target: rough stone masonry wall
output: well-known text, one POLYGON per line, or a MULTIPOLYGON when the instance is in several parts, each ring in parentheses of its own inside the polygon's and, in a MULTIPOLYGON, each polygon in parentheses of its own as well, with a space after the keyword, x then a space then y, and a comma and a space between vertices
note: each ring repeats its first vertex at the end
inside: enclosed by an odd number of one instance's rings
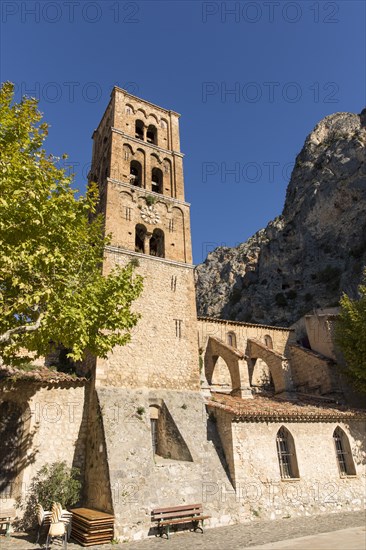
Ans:
MULTIPOLYGON (((112 245, 135 251, 135 229, 137 224, 147 225, 141 215, 148 206, 145 198, 152 193, 145 190, 125 184, 108 181, 108 187, 106 209, 106 234, 113 233, 112 245)), ((159 223, 149 227, 149 232, 159 228, 164 232, 165 252, 165 258, 189 263, 192 259, 190 237, 189 204, 167 198, 162 195, 155 194, 154 210, 159 216, 159 223), (173 223, 174 231, 170 230, 173 223)))
POLYGON ((85 384, 77 383, 66 383, 58 385, 42 386, 28 380, 4 384, 1 389, 0 402, 11 401, 24 410, 23 418, 25 429, 23 435, 23 440, 26 444, 24 459, 25 467, 20 471, 16 481, 17 486, 13 492, 12 497, 19 495, 20 489, 23 495, 36 473, 44 464, 59 461, 66 461, 67 465, 80 468, 82 477, 84 475, 85 453, 85 441, 87 429, 87 419, 84 405, 86 388, 85 384))
POLYGON ((212 527, 240 521, 235 493, 223 503, 220 496, 220 487, 230 486, 233 491, 226 469, 225 461, 221 451, 215 423, 208 420, 203 399, 198 392, 162 390, 130 389, 98 387, 97 392, 100 406, 103 411, 103 423, 113 506, 115 517, 115 536, 123 540, 139 539, 151 534, 151 512, 154 508, 203 502, 204 512, 213 517, 206 523, 212 527), (153 455, 149 405, 163 401, 189 451, 191 460, 187 460, 186 453, 182 454, 181 460, 173 460, 153 455))
POLYGON ((236 336, 237 348, 241 351, 246 352, 247 344, 248 339, 256 339, 265 344, 264 336, 270 336, 272 340, 274 350, 284 356, 286 347, 289 343, 295 340, 294 333, 291 329, 283 329, 269 326, 235 322, 213 319, 208 319, 198 318, 199 340, 199 346, 204 348, 209 337, 212 336, 218 338, 227 343, 227 336, 229 332, 233 332, 236 336))
POLYGON ((108 513, 113 513, 113 506, 110 481, 109 476, 108 457, 104 431, 104 424, 110 421, 114 422, 116 418, 117 412, 110 405, 105 411, 100 405, 97 393, 93 388, 90 392, 88 400, 89 415, 88 416, 87 449, 85 464, 84 503, 86 507, 99 510, 108 513), (115 414, 115 418, 110 416, 115 414))
POLYGON ((96 375, 98 385, 136 388, 141 387, 193 390, 199 390, 199 364, 197 344, 196 315, 194 297, 193 273, 191 267, 139 254, 122 254, 107 251, 104 265, 107 273, 115 264, 124 265, 133 258, 138 259, 139 265, 135 270, 144 277, 144 287, 142 295, 133 305, 133 310, 142 312, 142 316, 132 333, 132 340, 127 346, 115 348, 106 361, 98 360, 96 375))
POLYGON ((339 389, 339 372, 336 364, 307 349, 292 345, 289 349, 289 354, 292 376, 294 384, 299 390, 319 391, 322 395, 339 389))
POLYGON ((328 422, 270 422, 233 422, 233 447, 236 490, 242 514, 249 509, 253 516, 272 519, 286 517, 344 510, 361 510, 365 504, 365 462, 366 452, 364 428, 364 420, 358 421, 353 420, 346 423, 328 422), (276 448, 276 433, 283 424, 290 431, 294 439, 300 480, 281 480, 276 448), (333 432, 338 425, 348 434, 355 464, 357 476, 340 478, 333 439, 333 432))

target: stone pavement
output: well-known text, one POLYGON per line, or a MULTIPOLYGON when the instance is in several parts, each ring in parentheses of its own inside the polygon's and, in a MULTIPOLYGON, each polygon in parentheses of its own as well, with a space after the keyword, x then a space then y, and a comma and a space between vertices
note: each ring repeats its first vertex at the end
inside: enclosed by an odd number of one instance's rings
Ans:
MULTIPOLYGON (((187 532, 172 535, 169 541, 154 537, 137 542, 88 547, 92 550, 180 550, 188 548, 192 550, 240 550, 247 548, 254 550, 280 549, 297 550, 366 550, 365 512, 348 512, 317 516, 292 518, 269 521, 258 521, 248 524, 241 524, 206 530, 204 534, 187 532)), ((30 541, 35 539, 23 535, 17 534, 8 539, 0 536, 0 550, 44 550, 44 545, 37 545, 30 541)), ((82 547, 74 543, 68 543, 68 550, 81 550, 82 547)), ((55 541, 51 550, 59 549, 63 547, 55 541)))

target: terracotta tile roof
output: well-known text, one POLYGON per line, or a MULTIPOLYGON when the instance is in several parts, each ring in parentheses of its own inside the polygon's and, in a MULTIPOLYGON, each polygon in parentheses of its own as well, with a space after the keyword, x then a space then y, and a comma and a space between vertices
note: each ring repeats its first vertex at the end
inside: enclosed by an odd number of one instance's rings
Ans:
POLYGON ((208 406, 210 407, 222 409, 232 414, 234 421, 280 421, 284 420, 297 421, 326 421, 348 419, 366 419, 366 410, 358 409, 352 409, 343 405, 339 405, 333 401, 329 400, 318 400, 315 398, 302 395, 295 401, 273 396, 267 397, 256 395, 252 398, 245 399, 238 397, 234 397, 230 395, 218 393, 214 393, 208 400, 208 406))
POLYGON ((12 379, 13 381, 22 380, 27 380, 39 383, 54 384, 65 382, 84 383, 88 380, 86 378, 78 377, 51 369, 44 366, 37 366, 31 370, 23 370, 19 368, 7 366, 2 366, 0 369, 0 382, 12 379))

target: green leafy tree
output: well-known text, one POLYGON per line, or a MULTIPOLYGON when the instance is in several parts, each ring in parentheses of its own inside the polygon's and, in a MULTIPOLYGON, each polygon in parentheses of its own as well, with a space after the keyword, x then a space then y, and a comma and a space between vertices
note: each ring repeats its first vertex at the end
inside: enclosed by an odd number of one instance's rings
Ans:
POLYGON ((102 274, 102 261, 104 248, 111 240, 103 235, 103 218, 96 213, 98 197, 96 185, 91 185, 86 195, 78 197, 71 185, 73 179, 57 166, 59 159, 46 154, 42 146, 48 130, 37 107, 37 100, 25 97, 19 104, 13 102, 13 85, 5 82, 0 91, 0 349, 0 363, 18 364, 21 349, 31 351, 36 357, 49 353, 50 342, 70 349, 69 357, 73 360, 82 360, 86 351, 104 358, 115 345, 124 345, 129 341, 131 329, 136 325, 139 315, 129 309, 142 290, 142 278, 134 272, 134 268, 131 263, 124 268, 117 267, 106 276, 102 274))
POLYGON ((346 372, 356 388, 366 393, 366 273, 365 271, 364 284, 359 285, 359 299, 353 300, 345 294, 342 297, 340 303, 341 307, 340 314, 336 327, 336 341, 345 358, 347 365, 346 372))

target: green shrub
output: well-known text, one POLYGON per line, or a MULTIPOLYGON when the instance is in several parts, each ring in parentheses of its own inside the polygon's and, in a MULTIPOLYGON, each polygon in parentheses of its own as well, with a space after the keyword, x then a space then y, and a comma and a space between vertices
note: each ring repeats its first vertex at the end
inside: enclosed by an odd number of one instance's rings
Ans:
POLYGON ((156 203, 157 198, 151 195, 147 195, 145 198, 147 206, 151 206, 156 203))
POLYGON ((341 272, 340 268, 329 266, 322 270, 317 273, 317 281, 321 283, 326 284, 326 289, 329 291, 334 291, 338 290, 340 282, 341 272))
POLYGON ((328 283, 334 280, 335 279, 340 277, 341 271, 339 268, 328 265, 326 268, 322 270, 317 273, 317 278, 318 282, 323 283, 328 283))
POLYGON ((282 293, 278 293, 277 295, 276 293, 275 300, 276 304, 281 307, 285 307, 287 305, 287 301, 285 295, 282 293))
POLYGON ((234 288, 231 293, 229 299, 230 304, 234 305, 240 301, 241 297, 241 292, 238 288, 234 288))
POLYGON ((287 298, 291 300, 295 299, 297 296, 297 292, 294 290, 289 290, 286 295, 287 298))
POLYGON ((33 479, 25 497, 17 499, 17 505, 25 512, 21 524, 21 528, 28 529, 36 524, 36 504, 41 504, 45 510, 50 510, 53 502, 59 502, 65 508, 73 506, 80 500, 81 490, 81 484, 78 478, 80 474, 79 468, 69 468, 65 461, 46 464, 38 471, 33 479))

